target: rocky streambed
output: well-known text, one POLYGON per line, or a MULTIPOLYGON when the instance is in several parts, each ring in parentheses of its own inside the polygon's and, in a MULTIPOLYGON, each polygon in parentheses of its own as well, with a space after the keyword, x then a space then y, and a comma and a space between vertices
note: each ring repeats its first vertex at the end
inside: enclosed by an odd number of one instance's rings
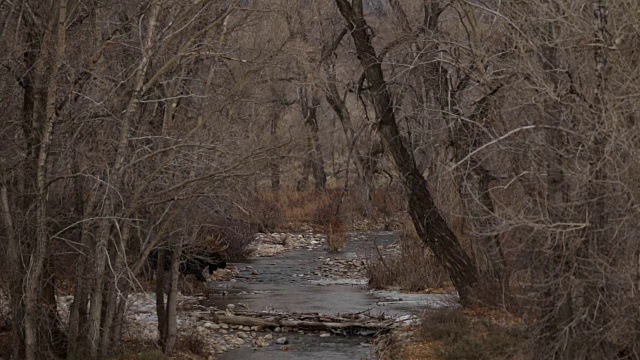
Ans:
MULTIPOLYGON (((219 320, 249 313, 258 314, 269 319, 272 314, 281 318, 312 314, 340 319, 346 317, 354 319, 364 318, 389 319, 399 324, 410 324, 425 308, 455 305, 455 296, 447 294, 403 294, 391 291, 370 291, 366 285, 365 257, 377 247, 392 248, 395 238, 392 232, 349 234, 349 241, 341 253, 327 253, 324 235, 308 233, 302 234, 258 234, 253 258, 245 262, 231 264, 226 270, 217 272, 214 278, 207 283, 204 294, 196 296, 179 296, 178 321, 180 335, 201 338, 203 350, 211 357, 230 360, 271 359, 362 359, 373 358, 372 341, 371 333, 310 329, 288 326, 267 327, 254 325, 229 324, 219 320)), ((133 338, 157 339, 154 294, 134 294, 131 300, 129 335, 133 338)))

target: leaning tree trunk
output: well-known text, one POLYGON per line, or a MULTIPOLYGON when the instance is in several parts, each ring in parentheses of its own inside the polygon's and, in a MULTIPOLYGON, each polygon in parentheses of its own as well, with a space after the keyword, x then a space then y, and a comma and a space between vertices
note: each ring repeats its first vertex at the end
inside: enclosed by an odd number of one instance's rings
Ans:
POLYGON ((458 240, 436 208, 432 196, 428 190, 426 181, 418 169, 414 159, 410 155, 402 141, 396 119, 393 105, 376 52, 371 43, 371 37, 368 26, 362 14, 362 0, 353 0, 353 6, 346 0, 336 0, 340 12, 346 21, 346 25, 350 32, 356 46, 356 50, 370 88, 370 94, 378 121, 377 131, 381 138, 386 150, 391 156, 402 179, 408 199, 408 208, 415 227, 419 236, 433 251, 435 255, 448 273, 459 294, 462 303, 469 303, 472 298, 472 290, 477 281, 477 270, 473 263, 460 244, 458 240))

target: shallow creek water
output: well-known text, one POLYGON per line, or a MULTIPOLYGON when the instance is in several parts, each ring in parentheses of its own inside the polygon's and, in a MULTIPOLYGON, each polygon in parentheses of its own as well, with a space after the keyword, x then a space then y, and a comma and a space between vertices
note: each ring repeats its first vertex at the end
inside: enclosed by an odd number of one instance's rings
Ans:
MULTIPOLYGON (((209 283, 213 290, 202 305, 214 305, 223 310, 229 304, 245 304, 251 309, 257 311, 272 310, 282 312, 310 312, 324 314, 342 314, 367 312, 397 317, 420 314, 427 307, 440 307, 450 305, 456 300, 452 295, 434 294, 403 294, 392 291, 369 291, 365 279, 354 274, 347 274, 343 277, 328 278, 319 269, 320 265, 329 263, 326 258, 348 260, 363 259, 378 245, 386 246, 394 241, 393 232, 353 234, 343 252, 330 254, 322 247, 311 249, 297 249, 272 257, 253 259, 244 263, 234 263, 240 273, 233 281, 218 281, 209 283)), ((318 359, 337 360, 346 359, 353 360, 373 358, 370 338, 359 336, 338 336, 321 337, 316 333, 286 333, 274 334, 274 338, 286 336, 289 344, 285 352, 276 344, 256 350, 248 348, 239 348, 220 355, 222 360, 318 359)))

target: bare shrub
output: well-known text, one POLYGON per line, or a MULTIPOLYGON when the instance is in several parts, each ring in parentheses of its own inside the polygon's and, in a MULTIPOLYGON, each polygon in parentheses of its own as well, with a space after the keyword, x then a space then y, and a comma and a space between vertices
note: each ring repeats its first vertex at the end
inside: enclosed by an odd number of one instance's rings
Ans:
POLYGON ((176 343, 175 351, 190 353, 194 355, 205 356, 207 355, 206 348, 206 342, 204 338, 200 333, 194 331, 179 337, 176 343))
POLYGON ((259 226, 259 230, 263 232, 271 232, 280 228, 285 219, 285 214, 283 208, 279 202, 278 193, 267 193, 259 195, 251 197, 250 203, 250 214, 252 220, 259 226))
POLYGON ((249 248, 251 244, 255 239, 255 235, 259 228, 258 224, 222 217, 216 217, 208 222, 206 226, 201 231, 206 238, 208 242, 213 242, 215 246, 219 246, 214 243, 220 243, 225 250, 222 252, 225 258, 232 261, 243 259, 249 256, 250 252, 249 248))
POLYGON ((389 288, 393 287, 409 291, 420 291, 431 288, 442 288, 448 284, 448 278, 447 274, 430 251, 422 244, 418 238, 407 231, 403 231, 400 235, 398 252, 390 255, 386 256, 378 249, 377 253, 369 257, 366 263, 366 267, 369 280, 369 286, 376 289, 389 288))
POLYGON ((371 195, 371 200, 375 213, 381 217, 387 219, 405 211, 406 209, 406 202, 402 190, 395 187, 388 186, 383 188, 378 188, 373 191, 371 195))

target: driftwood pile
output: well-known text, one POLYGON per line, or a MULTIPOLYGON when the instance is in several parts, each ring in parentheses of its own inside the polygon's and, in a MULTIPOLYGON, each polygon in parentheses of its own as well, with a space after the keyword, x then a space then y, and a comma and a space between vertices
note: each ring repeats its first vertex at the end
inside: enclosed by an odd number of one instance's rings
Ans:
POLYGON ((354 335, 371 336, 385 333, 402 324, 402 320, 394 319, 390 319, 383 316, 374 316, 366 314, 325 315, 316 313, 289 313, 255 312, 248 311, 233 313, 222 311, 212 311, 212 321, 219 323, 225 323, 231 325, 236 325, 256 327, 264 329, 287 328, 293 330, 320 331, 325 331, 341 335, 354 335))

